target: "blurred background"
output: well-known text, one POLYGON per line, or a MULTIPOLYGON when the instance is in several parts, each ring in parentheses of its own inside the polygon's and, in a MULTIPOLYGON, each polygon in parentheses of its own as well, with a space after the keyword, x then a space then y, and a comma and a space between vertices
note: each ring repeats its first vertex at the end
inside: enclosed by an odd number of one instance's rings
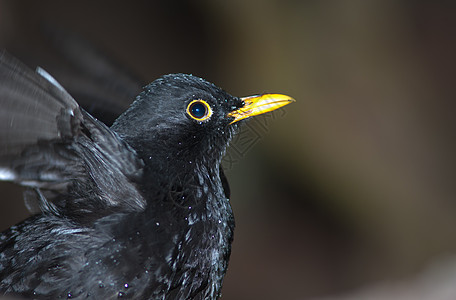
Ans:
MULTIPOLYGON (((280 111, 248 123, 228 154, 225 164, 232 191, 232 202, 237 225, 230 264, 223 288, 223 299, 456 299, 456 121, 455 114, 456 44, 456 2, 448 1, 376 0, 326 1, 269 0, 193 1, 49 1, 0 0, 0 46, 33 67, 40 65, 64 82, 66 69, 70 72, 78 67, 60 62, 58 53, 59 37, 49 38, 49 33, 56 29, 76 35, 87 41, 130 73, 147 82, 163 74, 178 72, 192 73, 215 83, 235 95, 242 96, 265 92, 285 93, 292 96, 298 101, 280 111)), ((0 183, 0 231, 27 217, 21 190, 10 183, 0 183)))

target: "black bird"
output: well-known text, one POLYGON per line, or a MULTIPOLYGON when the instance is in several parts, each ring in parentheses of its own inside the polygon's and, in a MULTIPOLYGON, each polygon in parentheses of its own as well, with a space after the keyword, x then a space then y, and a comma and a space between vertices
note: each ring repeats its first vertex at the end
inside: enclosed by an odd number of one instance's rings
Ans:
POLYGON ((241 98, 232 96, 211 83, 192 75, 172 74, 161 77, 145 87, 133 103, 109 128, 81 108, 56 80, 39 67, 35 73, 5 52, 0 52, 0 179, 15 182, 28 188, 24 193, 27 206, 40 212, 0 234, 0 293, 35 299, 112 299, 121 297, 135 299, 214 299, 220 296, 223 278, 227 268, 234 227, 234 220, 229 201, 229 187, 220 164, 228 144, 239 125, 238 121, 273 110, 295 100, 285 95, 271 94, 241 98))

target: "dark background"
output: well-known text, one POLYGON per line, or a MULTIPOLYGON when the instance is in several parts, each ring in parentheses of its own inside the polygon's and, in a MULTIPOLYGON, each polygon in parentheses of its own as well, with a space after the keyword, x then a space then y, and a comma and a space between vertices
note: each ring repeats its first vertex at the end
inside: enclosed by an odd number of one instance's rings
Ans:
MULTIPOLYGON (((325 1, 269 0, 194 1, 12 1, 0 0, 0 46, 32 66, 39 65, 50 71, 66 67, 57 62, 45 28, 63 28, 86 39, 109 57, 148 82, 165 73, 180 72, 192 73, 215 83, 235 95, 242 96, 265 92, 285 93, 292 96, 298 101, 282 110, 248 123, 240 139, 236 140, 225 162, 232 192, 232 202, 237 224, 231 259, 223 290, 223 299, 320 299, 324 297, 351 299, 455 299, 456 291, 450 279, 455 279, 456 227, 456 123, 455 119, 456 21, 456 5, 451 1, 436 2, 379 0, 325 1)), ((26 217, 20 189, 9 183, 0 183, 0 229, 4 229, 26 217)))

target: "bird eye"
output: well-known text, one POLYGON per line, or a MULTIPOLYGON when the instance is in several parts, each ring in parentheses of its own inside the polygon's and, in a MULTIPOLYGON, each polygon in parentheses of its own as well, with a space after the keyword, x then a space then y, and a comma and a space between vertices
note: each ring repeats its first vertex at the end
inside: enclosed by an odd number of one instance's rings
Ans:
POLYGON ((187 113, 194 119, 198 121, 203 121, 208 120, 211 116, 212 114, 212 110, 207 102, 203 100, 199 99, 191 101, 187 107, 187 113))

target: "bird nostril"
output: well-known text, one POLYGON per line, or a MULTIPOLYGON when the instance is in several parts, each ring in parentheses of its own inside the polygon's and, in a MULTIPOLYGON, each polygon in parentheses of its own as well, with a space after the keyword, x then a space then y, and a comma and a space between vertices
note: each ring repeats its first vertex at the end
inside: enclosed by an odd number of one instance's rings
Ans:
POLYGON ((231 111, 232 111, 236 110, 245 106, 245 101, 240 101, 238 104, 234 105, 231 106, 231 111))

